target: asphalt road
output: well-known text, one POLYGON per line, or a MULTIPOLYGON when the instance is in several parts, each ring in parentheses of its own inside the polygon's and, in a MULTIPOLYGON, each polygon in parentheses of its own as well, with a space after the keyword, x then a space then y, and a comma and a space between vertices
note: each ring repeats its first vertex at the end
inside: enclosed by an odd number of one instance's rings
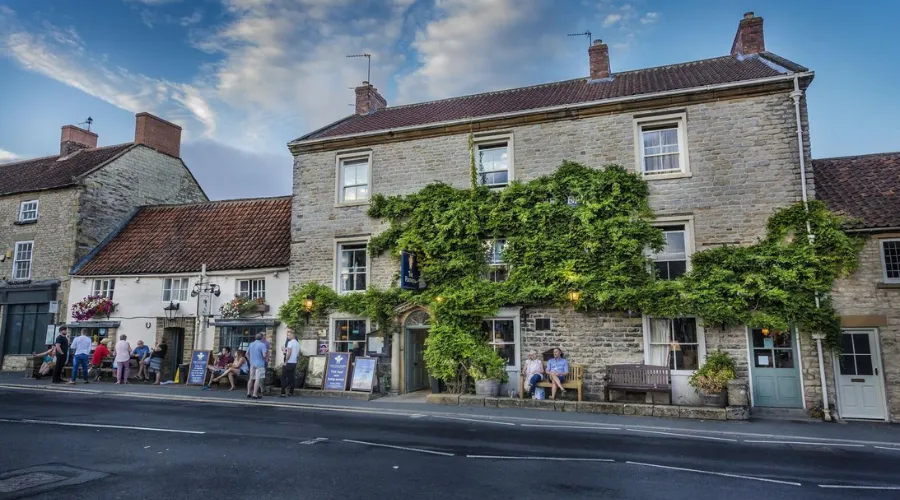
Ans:
POLYGON ((316 410, 117 398, 89 395, 0 390, 0 500, 19 498, 116 498, 338 499, 369 498, 504 499, 559 498, 656 499, 898 499, 900 495, 900 449, 736 442, 707 438, 624 432, 620 429, 533 427, 472 420, 368 412, 316 410))

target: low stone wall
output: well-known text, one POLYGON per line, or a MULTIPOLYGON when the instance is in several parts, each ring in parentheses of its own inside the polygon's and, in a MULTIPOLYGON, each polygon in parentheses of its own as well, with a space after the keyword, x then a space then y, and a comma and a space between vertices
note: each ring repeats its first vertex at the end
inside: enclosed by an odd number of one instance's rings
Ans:
POLYGON ((7 372, 25 371, 27 363, 30 356, 26 355, 7 355, 3 357, 2 366, 2 371, 7 372))
POLYGON ((748 420, 749 410, 743 406, 731 406, 724 408, 681 406, 650 404, 603 402, 586 402, 484 397, 471 395, 443 394, 432 394, 427 397, 428 403, 458 406, 473 406, 503 408, 521 408, 588 413, 694 419, 711 420, 748 420))

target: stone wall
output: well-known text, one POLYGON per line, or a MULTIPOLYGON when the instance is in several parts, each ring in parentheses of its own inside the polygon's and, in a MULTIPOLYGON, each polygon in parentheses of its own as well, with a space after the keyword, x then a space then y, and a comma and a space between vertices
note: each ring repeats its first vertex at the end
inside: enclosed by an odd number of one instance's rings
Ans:
MULTIPOLYGON (((183 333, 182 363, 190 363, 191 353, 193 349, 196 332, 196 320, 192 317, 177 317, 173 320, 169 320, 163 317, 158 317, 156 320, 156 339, 154 345, 150 346, 151 351, 165 336, 168 344, 168 350, 165 358, 163 361, 162 380, 173 380, 175 374, 172 368, 173 359, 177 354, 172 343, 171 338, 165 335, 171 329, 181 329, 183 333)), ((181 374, 182 382, 186 374, 181 374)))
POLYGON ((159 153, 145 146, 138 146, 95 173, 87 176, 82 182, 84 187, 79 200, 80 206, 78 213, 77 258, 83 257, 125 221, 137 207, 145 205, 202 202, 209 200, 181 160, 168 155, 159 153))

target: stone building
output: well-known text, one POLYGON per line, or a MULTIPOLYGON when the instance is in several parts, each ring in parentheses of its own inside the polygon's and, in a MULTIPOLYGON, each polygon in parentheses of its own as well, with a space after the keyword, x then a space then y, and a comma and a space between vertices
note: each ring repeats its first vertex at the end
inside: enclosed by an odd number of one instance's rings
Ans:
MULTIPOLYGON (((290 258, 291 197, 279 197, 143 207, 72 269, 71 295, 73 302, 99 287, 107 290, 117 307, 109 316, 94 317, 86 321, 76 321, 69 306, 68 326, 77 332, 86 327, 97 340, 125 334, 133 347, 139 339, 152 346, 165 337, 169 348, 163 372, 164 379, 171 379, 177 366, 190 358, 191 350, 218 350, 223 346, 243 350, 257 333, 265 333, 272 345, 284 345, 286 330, 277 320, 278 309, 288 298, 288 266, 290 258), (243 314, 224 316, 219 307, 239 296, 249 301, 243 314)), ((303 351, 310 355, 316 347, 307 341, 303 351)))
MULTIPOLYGON (((147 204, 204 201, 208 198, 180 157, 181 128, 146 112, 136 115, 135 139, 130 143, 98 147, 98 134, 70 125, 62 127, 59 154, 0 165, 0 360, 5 371, 23 369, 26 354, 45 349, 48 326, 56 322, 56 314, 50 312, 50 301, 57 301, 62 309, 69 301, 69 272, 73 265, 129 217, 136 207, 147 204)), ((103 288, 87 291, 91 293, 104 293, 103 288)), ((66 311, 59 311, 58 318, 64 319, 66 311)))
MULTIPOLYGON (((354 293, 360 280, 386 287, 391 285, 399 267, 394 257, 368 255, 366 241, 385 227, 365 216, 371 194, 408 195, 437 180, 460 188, 468 187, 471 133, 481 182, 500 189, 513 179, 527 181, 554 171, 566 159, 598 168, 615 162, 642 174, 650 186, 650 203, 669 244, 656 260, 672 278, 690 268, 690 253, 724 244, 751 244, 764 234, 766 220, 776 210, 815 195, 810 163, 805 91, 814 78, 811 70, 765 50, 762 19, 748 12, 740 22, 728 56, 633 71, 611 72, 608 46, 598 40, 588 49, 589 77, 391 108, 368 81, 356 89, 356 113, 292 141, 289 146, 294 156, 294 214, 291 282, 315 281, 333 286, 341 293, 354 293)), ((759 340, 759 357, 751 346, 760 333, 750 325, 736 328, 703 327, 699 318, 652 318, 600 312, 589 313, 534 305, 504 308, 486 322, 490 337, 508 360, 511 379, 518 377, 524 353, 560 345, 571 361, 585 365, 585 398, 602 399, 606 365, 628 362, 668 364, 673 368, 674 399, 677 404, 694 404, 699 398, 686 381, 711 349, 724 349, 737 361, 739 375, 751 381, 754 405, 803 409, 820 403, 813 388, 819 381, 802 379, 811 352, 802 336, 790 331, 779 336, 777 348, 759 340), (677 356, 668 349, 677 342, 681 349, 677 356)), ((427 333, 427 315, 411 309, 398 318, 407 328, 390 339, 374 339, 380 355, 390 361, 392 390, 406 392, 423 388, 426 379, 419 347, 427 333)), ((371 326, 366 318, 335 317, 305 333, 342 350, 345 331, 362 331, 355 337, 364 341, 371 326)))
POLYGON ((813 165, 816 176, 816 195, 835 211, 853 219, 848 231, 866 237, 859 268, 854 274, 837 282, 832 295, 844 329, 842 354, 826 361, 830 400, 843 418, 880 419, 900 422, 900 152, 849 157, 814 160, 813 165))

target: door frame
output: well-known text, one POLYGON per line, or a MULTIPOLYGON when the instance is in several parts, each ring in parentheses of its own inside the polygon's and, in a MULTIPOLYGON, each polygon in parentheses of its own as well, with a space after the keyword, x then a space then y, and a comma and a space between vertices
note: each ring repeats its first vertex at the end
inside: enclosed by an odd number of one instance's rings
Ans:
MULTIPOLYGON (((845 332, 854 333, 868 333, 874 336, 875 349, 872 355, 877 358, 880 364, 881 372, 877 377, 881 384, 882 404, 882 409, 884 413, 883 421, 890 422, 890 413, 887 404, 886 381, 884 377, 884 360, 882 356, 880 332, 878 328, 872 327, 867 328, 863 327, 859 328, 841 328, 841 335, 845 332)), ((837 354, 832 354, 833 372, 833 382, 835 390, 835 400, 839 415, 844 419, 841 407, 841 397, 838 383, 839 377, 838 372, 840 368, 839 360, 837 354)), ((881 421, 878 419, 870 419, 851 417, 847 420, 874 421, 881 421)))
MULTIPOLYGON (((791 330, 793 337, 793 344, 795 348, 795 357, 797 361, 797 366, 798 376, 800 383, 800 389, 802 408, 806 411, 807 407, 805 389, 805 384, 803 375, 802 348, 800 340, 800 332, 795 328, 791 326, 791 330)), ((753 375, 753 352, 752 327, 745 325, 746 352, 748 364, 748 379, 750 407, 757 407, 754 398, 753 375)))
MULTIPOLYGON (((412 375, 411 362, 410 356, 412 355, 410 348, 409 350, 411 333, 412 330, 419 331, 429 331, 431 327, 422 325, 420 326, 407 326, 403 325, 404 333, 403 338, 404 342, 403 363, 404 367, 403 374, 403 393, 410 393, 410 383, 412 375)), ((425 385, 423 388, 416 389, 416 391, 428 388, 428 373, 426 368, 425 373, 426 380, 424 381, 425 385)))

